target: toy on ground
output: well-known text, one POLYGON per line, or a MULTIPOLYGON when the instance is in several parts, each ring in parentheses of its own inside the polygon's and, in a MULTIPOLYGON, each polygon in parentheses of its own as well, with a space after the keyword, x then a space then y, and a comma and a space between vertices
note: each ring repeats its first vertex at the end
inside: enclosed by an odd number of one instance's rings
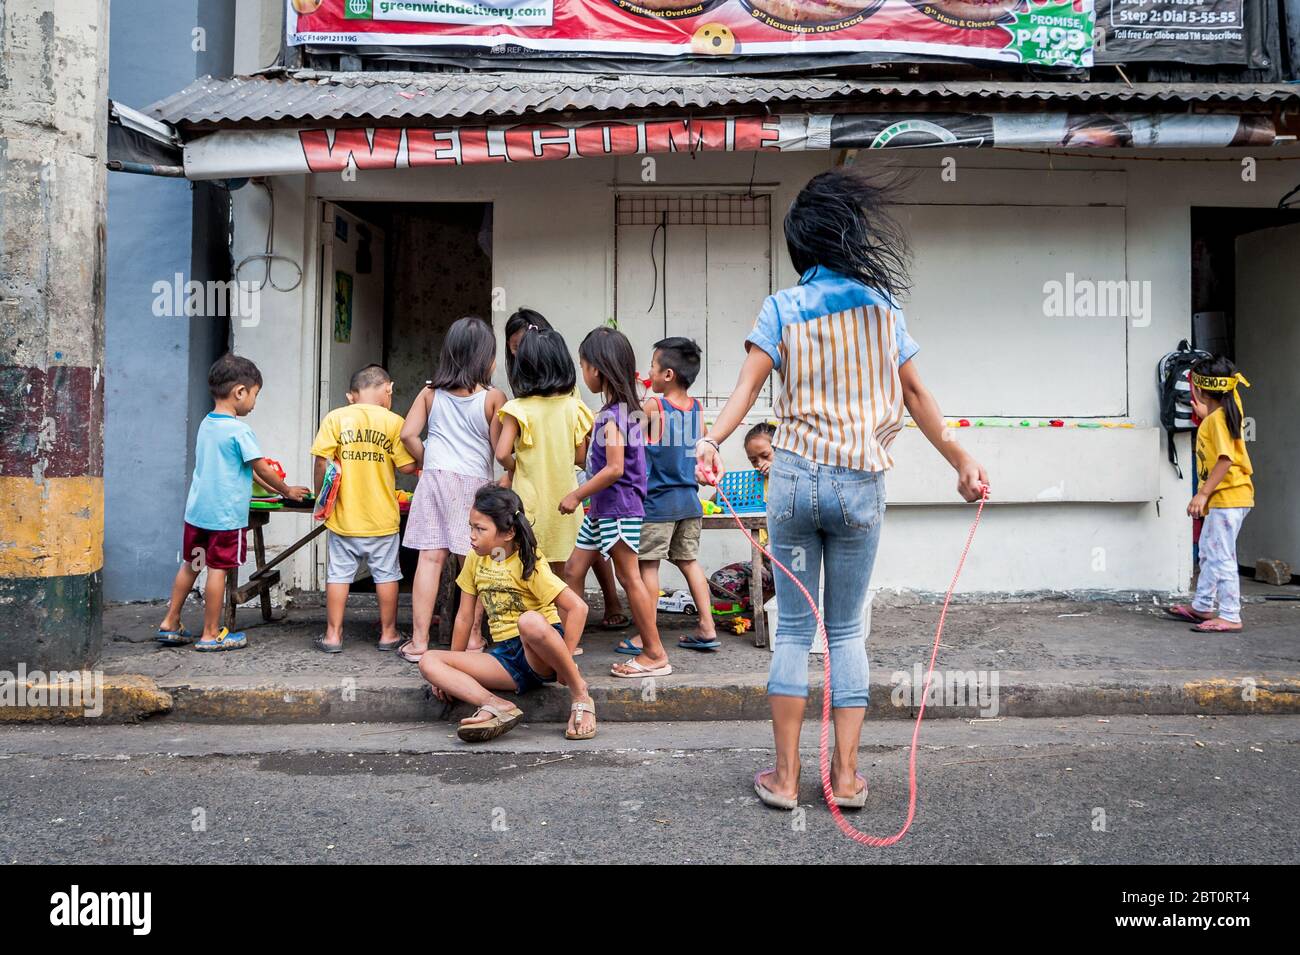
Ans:
POLYGON ((753 626, 753 620, 749 618, 741 616, 737 616, 731 621, 731 625, 734 632, 739 635, 748 632, 753 626))
POLYGON ((721 617, 733 616, 743 612, 744 608, 743 604, 739 602, 732 602, 714 601, 712 608, 712 612, 714 616, 721 617))
POLYGON ((657 609, 666 612, 688 614, 693 614, 698 612, 696 604, 689 591, 679 589, 670 593, 661 591, 658 598, 657 609))

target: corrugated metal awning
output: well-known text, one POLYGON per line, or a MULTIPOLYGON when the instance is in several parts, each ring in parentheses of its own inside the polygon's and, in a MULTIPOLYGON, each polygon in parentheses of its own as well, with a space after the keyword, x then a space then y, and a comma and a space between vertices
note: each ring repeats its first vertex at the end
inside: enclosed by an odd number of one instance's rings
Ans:
POLYGON ((1109 104, 1185 107, 1193 104, 1272 107, 1300 103, 1300 84, 1093 83, 1053 82, 904 82, 865 79, 623 75, 613 76, 566 73, 298 73, 292 76, 251 76, 222 79, 205 77, 147 109, 148 114, 175 126, 208 129, 329 121, 410 121, 502 117, 574 111, 606 112, 659 109, 715 109, 772 104, 785 105, 900 103, 913 107, 928 100, 950 107, 961 101, 980 103, 1009 102, 1025 107, 1044 102, 1088 104, 1092 109, 1106 109, 1109 104))

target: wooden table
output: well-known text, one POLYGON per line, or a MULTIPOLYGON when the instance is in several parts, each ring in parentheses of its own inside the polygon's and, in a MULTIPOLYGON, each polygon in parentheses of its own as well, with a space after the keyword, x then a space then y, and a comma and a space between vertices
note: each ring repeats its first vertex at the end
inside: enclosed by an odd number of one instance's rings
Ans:
MULTIPOLYGON (((764 608, 762 580, 762 570, 763 554, 756 545, 751 545, 751 571, 750 594, 753 623, 754 646, 762 648, 768 646, 768 638, 764 608)), ((736 520, 729 513, 720 515, 707 515, 702 518, 702 529, 707 530, 728 530, 737 531, 736 520)), ((739 519, 745 528, 756 538, 759 530, 767 530, 766 513, 738 514, 739 519)))
POLYGON ((311 516, 312 503, 297 504, 286 503, 284 507, 272 510, 250 509, 248 526, 253 539, 253 552, 256 568, 247 583, 239 587, 237 572, 227 572, 224 624, 229 631, 235 632, 236 608, 255 596, 259 598, 262 619, 267 622, 273 621, 270 589, 280 582, 280 572, 274 568, 325 531, 324 522, 316 523, 309 532, 298 539, 268 563, 265 556, 264 530, 273 514, 294 514, 311 516))
MULTIPOLYGON (((237 584, 237 573, 228 573, 227 577, 223 625, 235 633, 236 607, 255 598, 259 598, 262 620, 272 623, 271 589, 282 580, 276 566, 327 530, 323 522, 315 523, 309 532, 300 537, 268 563, 265 557, 264 530, 273 514, 311 514, 314 504, 286 502, 281 509, 250 509, 248 527, 252 537, 255 568, 249 579, 242 587, 237 584)), ((461 560, 453 555, 445 562, 435 606, 436 638, 441 645, 449 646, 459 593, 455 583, 461 560)), ((401 515, 403 533, 407 514, 404 510, 401 515)))

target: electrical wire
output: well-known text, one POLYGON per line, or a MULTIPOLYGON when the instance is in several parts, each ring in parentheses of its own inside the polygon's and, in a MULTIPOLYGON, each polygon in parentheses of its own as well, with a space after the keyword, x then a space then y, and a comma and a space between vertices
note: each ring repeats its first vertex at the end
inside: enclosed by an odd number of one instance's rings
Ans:
POLYGON ((243 268, 252 261, 261 260, 265 262, 265 274, 256 289, 259 293, 265 290, 268 284, 278 292, 290 292, 295 290, 301 285, 303 278, 303 271, 301 266, 291 258, 276 254, 274 249, 275 202, 270 183, 254 180, 254 184, 261 186, 267 193, 269 205, 268 228, 264 252, 248 255, 235 266, 233 276, 237 282, 243 268), (288 262, 297 271, 297 278, 291 286, 283 287, 275 282, 272 276, 272 264, 276 261, 288 262))

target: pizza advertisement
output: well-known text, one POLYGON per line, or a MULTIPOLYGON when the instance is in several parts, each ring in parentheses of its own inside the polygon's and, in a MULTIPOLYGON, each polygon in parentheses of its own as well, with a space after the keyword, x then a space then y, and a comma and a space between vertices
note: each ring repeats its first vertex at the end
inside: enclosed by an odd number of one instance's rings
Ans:
POLYGON ((445 50, 503 48, 527 55, 655 55, 690 58, 863 52, 986 60, 1077 68, 1092 66, 1095 0, 288 0, 287 41, 293 45, 361 47, 400 46, 436 46, 445 50))

